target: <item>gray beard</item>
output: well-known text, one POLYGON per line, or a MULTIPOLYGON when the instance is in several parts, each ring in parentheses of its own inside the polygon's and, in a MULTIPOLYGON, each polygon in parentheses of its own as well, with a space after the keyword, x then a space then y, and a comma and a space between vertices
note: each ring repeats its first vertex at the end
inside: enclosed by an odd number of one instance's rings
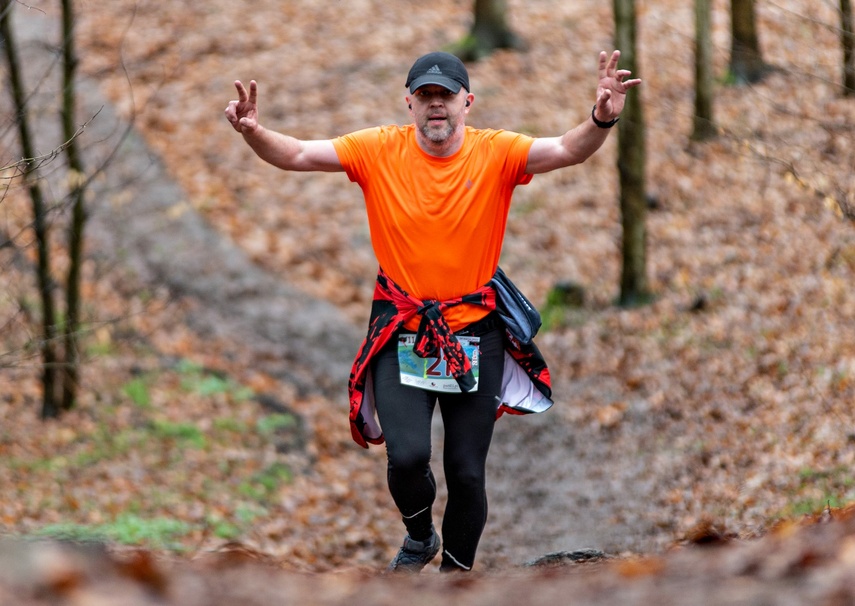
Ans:
POLYGON ((428 123, 426 123, 421 127, 421 131, 425 138, 434 143, 442 143, 448 140, 449 137, 454 133, 455 127, 450 120, 446 120, 446 127, 439 131, 432 129, 428 123))

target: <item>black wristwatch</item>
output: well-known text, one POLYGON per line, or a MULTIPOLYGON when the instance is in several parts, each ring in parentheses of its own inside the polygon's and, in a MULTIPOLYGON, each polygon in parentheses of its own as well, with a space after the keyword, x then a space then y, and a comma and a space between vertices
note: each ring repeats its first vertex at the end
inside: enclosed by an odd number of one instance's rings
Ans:
POLYGON ((600 128, 607 129, 611 128, 618 122, 620 118, 616 117, 609 121, 602 121, 597 119, 595 115, 596 104, 592 107, 591 115, 592 119, 596 126, 600 128))

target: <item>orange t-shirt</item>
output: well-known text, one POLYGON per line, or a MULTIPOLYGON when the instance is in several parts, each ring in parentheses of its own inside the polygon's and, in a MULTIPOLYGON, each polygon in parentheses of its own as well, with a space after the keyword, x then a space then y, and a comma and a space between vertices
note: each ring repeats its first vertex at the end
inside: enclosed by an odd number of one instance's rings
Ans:
MULTIPOLYGON (((376 258, 388 276, 410 294, 423 300, 445 300, 472 292, 490 280, 499 262, 511 198, 516 185, 529 183, 532 177, 524 172, 533 138, 509 131, 466 128, 463 146, 452 156, 441 158, 426 154, 417 144, 414 125, 376 127, 358 131, 333 140, 338 157, 351 181, 358 183, 363 190, 372 242, 376 258)), ((452 330, 457 330, 489 313, 479 306, 461 305, 447 309, 444 314, 452 330)), ((406 327, 412 331, 419 325, 416 317, 406 327)))

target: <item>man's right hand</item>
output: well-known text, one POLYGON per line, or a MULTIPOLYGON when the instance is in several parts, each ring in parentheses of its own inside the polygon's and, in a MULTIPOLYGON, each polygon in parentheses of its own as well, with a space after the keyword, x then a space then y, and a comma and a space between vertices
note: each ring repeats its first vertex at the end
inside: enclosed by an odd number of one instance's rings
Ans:
POLYGON ((251 80, 248 93, 242 82, 238 80, 234 83, 238 93, 239 99, 230 101, 225 111, 226 117, 236 131, 245 134, 252 134, 258 127, 257 84, 255 80, 251 80))
POLYGON ((258 88, 256 81, 251 80, 248 92, 240 81, 235 81, 239 99, 230 101, 225 111, 225 116, 234 129, 243 135, 245 141, 261 159, 283 170, 304 171, 318 171, 335 172, 344 170, 338 156, 332 140, 324 140, 302 141, 290 136, 265 128, 259 124, 257 101, 258 88))

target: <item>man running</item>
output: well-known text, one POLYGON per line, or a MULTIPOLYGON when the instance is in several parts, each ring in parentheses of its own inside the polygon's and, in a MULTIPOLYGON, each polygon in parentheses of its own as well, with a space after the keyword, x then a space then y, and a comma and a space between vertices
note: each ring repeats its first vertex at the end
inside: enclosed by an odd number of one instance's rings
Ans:
POLYGON ((546 411, 552 404, 548 370, 534 343, 514 336, 497 310, 496 289, 490 284, 497 271, 512 194, 516 186, 529 183, 534 175, 582 163, 602 145, 623 109, 628 90, 642 83, 618 68, 619 52, 600 52, 596 100, 586 120, 559 136, 536 138, 504 130, 474 129, 464 123, 475 102, 465 65, 454 55, 435 51, 417 59, 407 75, 405 100, 413 123, 369 128, 327 140, 301 140, 263 127, 259 120, 257 83, 234 82, 239 96, 224 110, 228 121, 262 160, 288 171, 343 171, 363 189, 373 248, 379 268, 367 337, 357 355, 349 381, 351 430, 355 441, 361 445, 386 443, 388 486, 408 534, 388 570, 419 572, 443 549, 440 572, 471 570, 487 517, 485 466, 496 418, 504 412, 521 413, 546 411), (445 430, 443 456, 448 498, 441 526, 442 541, 434 525, 432 509, 437 491, 431 467, 431 418, 438 402, 445 430))

